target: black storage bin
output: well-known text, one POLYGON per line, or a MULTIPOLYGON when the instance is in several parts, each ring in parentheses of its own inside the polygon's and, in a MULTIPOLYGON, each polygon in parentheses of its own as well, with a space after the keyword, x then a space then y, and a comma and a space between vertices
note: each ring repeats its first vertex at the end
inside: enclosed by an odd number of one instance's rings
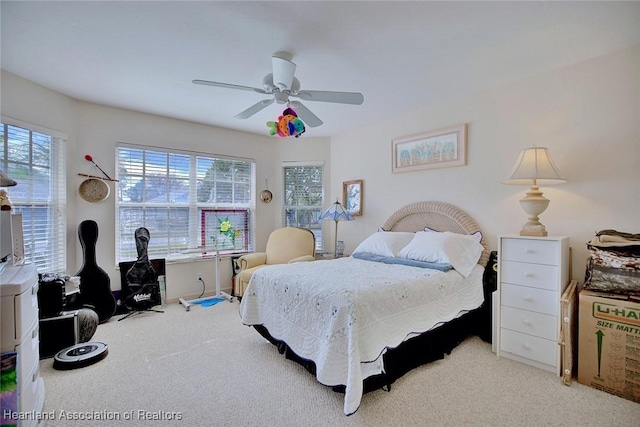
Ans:
POLYGON ((39 311, 39 318, 45 318, 58 316, 63 310, 65 302, 65 282, 61 277, 56 274, 40 274, 39 277, 38 299, 39 311))

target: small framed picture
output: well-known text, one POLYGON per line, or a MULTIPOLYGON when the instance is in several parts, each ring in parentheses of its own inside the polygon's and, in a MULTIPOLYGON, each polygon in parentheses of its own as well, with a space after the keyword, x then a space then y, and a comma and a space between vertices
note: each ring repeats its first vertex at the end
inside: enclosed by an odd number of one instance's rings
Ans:
POLYGON ((343 206, 351 215, 356 216, 362 216, 363 190, 363 180, 353 180, 349 181, 343 181, 343 206))
POLYGON ((461 124, 447 128, 412 136, 399 138, 392 141, 392 172, 396 173, 438 168, 460 166, 466 165, 467 124, 461 124))

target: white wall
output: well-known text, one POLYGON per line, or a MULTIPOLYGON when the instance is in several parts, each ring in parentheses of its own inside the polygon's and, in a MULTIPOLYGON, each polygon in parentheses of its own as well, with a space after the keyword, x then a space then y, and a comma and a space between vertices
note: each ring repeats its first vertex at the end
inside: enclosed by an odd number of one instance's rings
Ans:
MULTIPOLYGON (((264 188, 266 177, 275 199, 269 204, 256 201, 256 250, 264 249, 270 231, 280 226, 281 210, 281 162, 287 160, 319 160, 329 163, 329 140, 324 138, 302 138, 294 141, 245 133, 94 104, 76 101, 2 70, 2 116, 68 134, 67 166, 68 174, 67 199, 67 219, 68 241, 67 274, 74 274, 82 266, 82 253, 76 228, 83 220, 92 219, 98 223, 99 235, 96 248, 98 264, 110 275, 112 290, 120 289, 120 277, 115 258, 115 186, 111 184, 112 194, 105 202, 89 203, 78 196, 78 187, 84 178, 77 173, 102 175, 93 165, 84 159, 84 154, 91 154, 99 166, 111 176, 115 176, 115 147, 118 141, 149 146, 164 147, 254 159, 256 163, 257 193, 264 188)), ((196 279, 201 273, 208 293, 215 291, 215 268, 212 260, 201 261, 172 263, 167 266, 167 290, 169 299, 197 297, 202 291, 202 283, 196 279)), ((230 291, 231 262, 223 261, 221 267, 221 288, 230 291)))
POLYGON ((392 116, 386 121, 331 139, 331 194, 341 192, 342 180, 364 179, 363 217, 339 224, 339 239, 345 240, 347 253, 380 226, 391 213, 407 203, 424 200, 444 201, 459 206, 479 223, 492 249, 496 249, 498 234, 518 233, 527 218, 518 203, 528 188, 500 184, 508 175, 520 151, 532 145, 548 147, 559 170, 569 180, 568 184, 540 188, 552 202, 540 218, 550 235, 569 235, 573 251, 573 277, 582 282, 587 255, 586 243, 601 229, 609 228, 640 234, 640 46, 522 80, 442 105, 392 116), (434 130, 460 123, 468 123, 467 166, 396 174, 391 174, 391 141, 395 138, 434 130))

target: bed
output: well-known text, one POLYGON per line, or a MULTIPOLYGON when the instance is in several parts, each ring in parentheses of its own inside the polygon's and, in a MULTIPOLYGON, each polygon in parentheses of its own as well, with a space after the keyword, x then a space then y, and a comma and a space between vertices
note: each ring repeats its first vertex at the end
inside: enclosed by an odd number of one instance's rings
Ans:
POLYGON ((254 328, 288 358, 301 364, 322 383, 344 393, 344 414, 351 415, 358 409, 364 393, 384 387, 388 389, 395 380, 419 365, 442 358, 470 335, 478 335, 486 341, 491 340, 491 319, 490 296, 496 285, 487 280, 489 252, 479 227, 471 217, 455 206, 443 202, 425 201, 410 204, 393 213, 378 232, 374 233, 359 245, 350 257, 312 262, 269 266, 254 273, 240 305, 240 315, 243 323, 254 328), (455 242, 454 253, 448 249, 455 242))

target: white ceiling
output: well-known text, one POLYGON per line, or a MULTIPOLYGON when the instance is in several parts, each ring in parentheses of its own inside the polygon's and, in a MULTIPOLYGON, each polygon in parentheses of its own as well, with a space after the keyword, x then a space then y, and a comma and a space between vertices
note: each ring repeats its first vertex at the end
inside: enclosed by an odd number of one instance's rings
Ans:
POLYGON ((307 129, 305 136, 327 137, 397 115, 406 110, 441 103, 457 97, 639 44, 640 40, 640 2, 316 2, 112 1, 28 2, 2 0, 1 5, 1 68, 54 90, 80 100, 255 133, 268 135, 267 121, 277 119, 284 107, 275 103, 245 121, 232 117, 268 95, 192 84, 193 78, 261 88, 263 76, 271 71, 271 55, 278 50, 292 53, 302 89, 363 92, 365 102, 360 106, 305 101, 305 105, 325 122, 321 127, 307 129))

